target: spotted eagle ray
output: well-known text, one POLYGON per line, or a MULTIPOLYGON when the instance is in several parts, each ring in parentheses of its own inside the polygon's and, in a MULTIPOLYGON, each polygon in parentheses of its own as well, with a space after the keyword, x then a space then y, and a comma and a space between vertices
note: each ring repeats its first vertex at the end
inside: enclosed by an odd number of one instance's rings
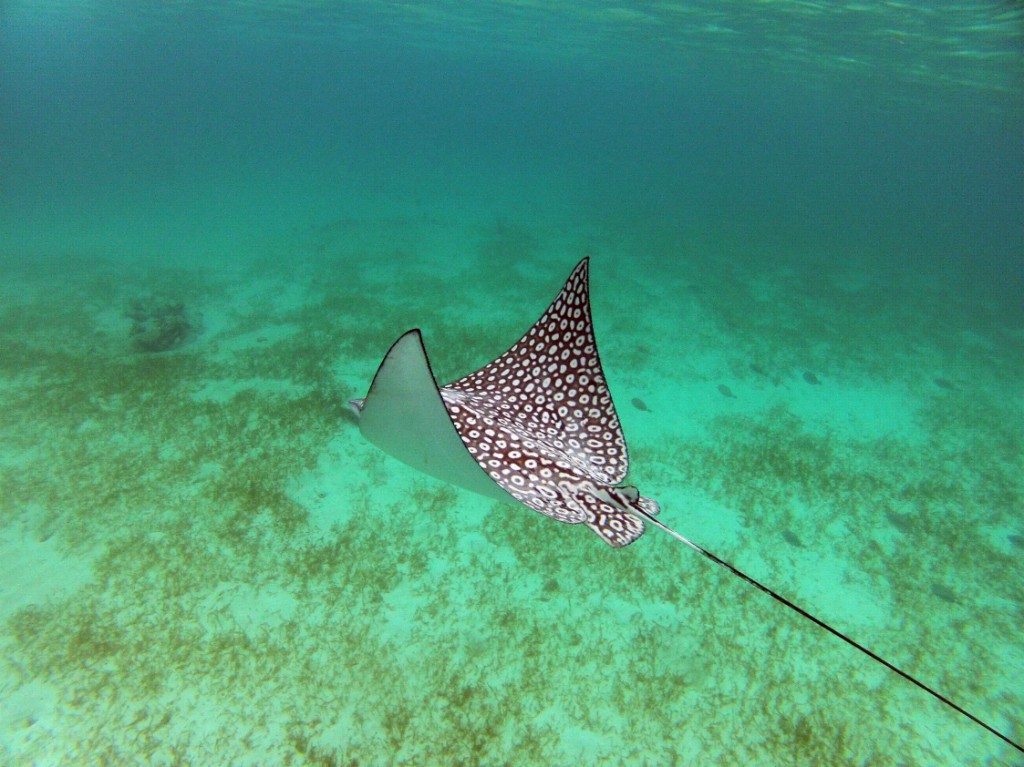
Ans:
POLYGON ((503 502, 521 504, 564 523, 586 525, 612 547, 624 547, 642 536, 647 521, 923 690, 1023 753, 1024 747, 940 693, 657 519, 659 504, 623 482, 628 472, 628 450, 597 351, 589 301, 588 258, 578 263, 557 296, 535 324, 505 353, 474 372, 440 388, 433 374, 419 328, 407 331, 392 344, 375 374, 365 398, 349 400, 363 435, 373 444, 412 467, 440 479, 503 502))

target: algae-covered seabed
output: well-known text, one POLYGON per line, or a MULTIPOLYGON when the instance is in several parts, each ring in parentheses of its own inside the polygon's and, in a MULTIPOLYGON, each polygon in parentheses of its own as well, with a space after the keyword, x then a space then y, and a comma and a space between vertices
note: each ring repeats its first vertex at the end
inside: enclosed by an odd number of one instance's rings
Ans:
POLYGON ((610 550, 585 528, 562 525, 522 508, 505 507, 415 474, 362 440, 345 411, 345 399, 363 394, 382 353, 401 330, 422 326, 442 379, 465 373, 502 351, 540 314, 578 257, 591 251, 594 312, 603 359, 631 445, 634 482, 662 503, 664 520, 1006 731, 1022 738, 1022 479, 1021 326, 1009 303, 974 294, 953 274, 889 270, 868 258, 772 256, 668 233, 642 244, 651 260, 641 263, 618 233, 528 230, 505 221, 460 231, 460 261, 430 239, 452 237, 452 223, 337 221, 270 245, 264 262, 171 269, 135 262, 6 264, 0 333, 2 459, 0 753, 11 764, 959 764, 1015 764, 1011 750, 964 718, 654 529, 626 550, 610 550), (201 329, 181 348, 160 354, 133 351, 125 309, 140 294, 171 297, 202 317, 201 329))

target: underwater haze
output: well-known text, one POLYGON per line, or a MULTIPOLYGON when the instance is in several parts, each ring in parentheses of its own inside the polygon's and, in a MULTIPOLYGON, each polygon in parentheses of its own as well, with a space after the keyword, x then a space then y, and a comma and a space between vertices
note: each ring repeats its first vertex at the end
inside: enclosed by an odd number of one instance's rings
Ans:
POLYGON ((1018 2, 854 1, 694 2, 44 2, 0 1, 0 763, 15 765, 1024 765, 1024 755, 993 734, 652 526, 631 546, 613 550, 589 531, 420 476, 363 439, 345 402, 364 395, 382 357, 399 334, 418 326, 441 384, 477 369, 508 348, 537 320, 580 258, 590 257, 591 305, 602 361, 631 453, 630 481, 661 504, 659 519, 936 690, 1018 744, 1024 741, 1024 130, 1024 10, 1018 2))

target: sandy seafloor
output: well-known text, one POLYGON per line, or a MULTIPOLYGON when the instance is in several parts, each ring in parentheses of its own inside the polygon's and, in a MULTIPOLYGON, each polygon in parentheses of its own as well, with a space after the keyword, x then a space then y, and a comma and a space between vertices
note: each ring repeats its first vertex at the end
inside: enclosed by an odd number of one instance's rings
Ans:
POLYGON ((587 530, 492 502, 416 474, 366 443, 345 413, 345 399, 362 395, 387 344, 407 327, 422 326, 440 378, 455 378, 501 352, 539 315, 579 256, 591 253, 593 307, 603 360, 631 448, 633 481, 663 504, 662 519, 1006 731, 1020 734, 1022 580, 1021 328, 996 297, 986 303, 926 271, 883 272, 868 259, 749 254, 733 243, 688 240, 683 232, 649 235, 644 262, 612 227, 587 231, 515 224, 350 220, 293 233, 287 268, 265 261, 173 266, 135 262, 7 263, 2 307, 2 458, 0 746, 8 764, 953 764, 1019 764, 991 735, 655 529, 626 550, 611 550, 587 530), (164 354, 133 351, 126 307, 140 295, 183 301, 199 329, 184 346, 164 354))
POLYGON ((955 5, 760 3, 732 16, 715 3, 552 6, 541 27, 524 4, 461 4, 460 37, 429 3, 387 7, 414 16, 410 38, 378 23, 377 6, 323 27, 242 4, 152 5, 138 17, 94 6, 11 3, 0 14, 0 765, 26 765, 717 765, 1021 766, 1023 757, 966 718, 656 529, 625 550, 612 550, 587 529, 493 502, 418 475, 362 440, 345 402, 363 395, 383 354, 402 331, 420 326, 442 382, 464 375, 507 349, 543 311, 579 258, 590 255, 594 319, 603 362, 631 450, 631 482, 662 505, 662 520, 1021 742, 1024 737, 1024 324, 1021 279, 1020 13, 1005 3, 955 5), (179 304, 192 332, 170 351, 140 351, 130 312, 179 304), (338 28, 363 34, 366 51, 338 36, 338 28))

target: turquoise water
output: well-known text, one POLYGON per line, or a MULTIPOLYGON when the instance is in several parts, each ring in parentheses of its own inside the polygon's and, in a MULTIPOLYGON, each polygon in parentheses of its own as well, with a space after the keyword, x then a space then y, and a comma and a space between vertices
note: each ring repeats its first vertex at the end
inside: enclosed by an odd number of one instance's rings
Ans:
POLYGON ((446 383, 494 359, 537 319, 580 257, 591 256, 591 298, 601 357, 631 451, 631 481, 662 504, 661 520, 880 654, 1020 743, 1024 738, 1024 165, 1024 14, 1016 3, 424 3, 140 4, 0 3, 0 762, 15 764, 450 765, 1022 765, 1022 755, 972 722, 657 530, 616 551, 587 531, 421 477, 362 439, 344 403, 364 394, 384 351, 407 328, 421 327, 438 377, 446 383))

